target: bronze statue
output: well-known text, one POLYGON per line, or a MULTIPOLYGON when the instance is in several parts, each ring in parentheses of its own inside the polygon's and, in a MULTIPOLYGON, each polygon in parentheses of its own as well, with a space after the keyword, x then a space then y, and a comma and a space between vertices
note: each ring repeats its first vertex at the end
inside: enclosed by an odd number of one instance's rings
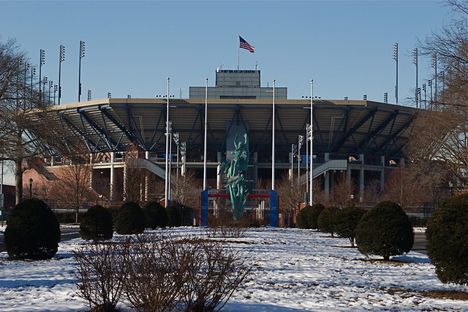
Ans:
POLYGON ((226 160, 222 165, 223 171, 227 178, 227 187, 229 191, 234 220, 237 221, 242 218, 244 206, 247 200, 248 192, 246 181, 246 176, 248 168, 248 145, 247 134, 244 134, 244 141, 234 142, 235 149, 231 160, 226 160))

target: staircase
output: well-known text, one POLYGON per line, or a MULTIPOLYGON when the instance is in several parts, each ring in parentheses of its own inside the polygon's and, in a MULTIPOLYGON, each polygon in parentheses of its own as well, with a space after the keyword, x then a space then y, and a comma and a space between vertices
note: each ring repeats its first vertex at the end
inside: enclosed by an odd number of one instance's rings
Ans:
MULTIPOLYGON (((318 165, 313 168, 313 177, 314 179, 330 170, 335 170, 342 171, 347 170, 348 163, 347 160, 341 160, 337 159, 339 160, 330 160, 325 162, 318 165)), ((300 178, 300 184, 305 184, 307 178, 305 173, 300 178)))
POLYGON ((149 160, 140 158, 136 159, 131 159, 128 161, 128 165, 133 168, 138 168, 145 169, 164 179, 165 179, 165 170, 163 169, 159 166, 149 160))

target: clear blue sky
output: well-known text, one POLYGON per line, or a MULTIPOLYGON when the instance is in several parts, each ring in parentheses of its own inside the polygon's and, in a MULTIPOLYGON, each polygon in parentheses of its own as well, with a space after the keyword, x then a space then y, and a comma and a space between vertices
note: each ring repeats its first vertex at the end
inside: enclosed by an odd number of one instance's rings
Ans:
MULTIPOLYGON (((213 86, 215 69, 222 64, 225 69, 235 69, 237 60, 238 34, 256 48, 254 55, 245 50, 240 51, 240 69, 254 69, 257 63, 262 72, 262 83, 264 87, 275 78, 278 86, 289 87, 289 98, 298 98, 309 93, 309 80, 315 79, 315 95, 330 99, 361 99, 364 93, 371 100, 383 101, 383 92, 389 92, 389 102, 394 102, 395 66, 392 57, 392 45, 398 41, 400 48, 400 103, 408 102, 414 91, 415 72, 411 52, 418 42, 451 20, 450 10, 440 1, 222 1, 0 1, 0 41, 15 38, 34 64, 39 62, 39 49, 46 49, 46 61, 42 74, 57 82, 59 44, 66 46, 66 60, 63 64, 62 75, 63 103, 74 102, 77 98, 79 40, 86 41, 86 54, 82 64, 82 100, 87 98, 87 90, 91 88, 93 98, 105 98, 110 91, 113 97, 152 97, 166 92, 166 78, 171 76, 171 93, 178 97, 181 89, 183 98, 188 97, 188 86, 203 85, 206 77, 213 86)), ((420 84, 430 76, 430 59, 420 57, 420 84)))

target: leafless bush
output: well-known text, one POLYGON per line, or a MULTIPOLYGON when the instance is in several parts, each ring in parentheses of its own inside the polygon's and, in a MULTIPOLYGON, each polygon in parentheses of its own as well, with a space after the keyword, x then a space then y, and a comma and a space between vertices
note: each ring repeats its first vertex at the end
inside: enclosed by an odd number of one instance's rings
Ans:
POLYGON ((126 296, 136 311, 173 311, 177 303, 184 282, 184 278, 187 274, 185 267, 190 260, 190 254, 187 250, 182 248, 171 239, 167 239, 160 236, 139 236, 136 241, 132 242, 131 247, 126 254, 125 261, 125 274, 124 288, 126 296))
POLYGON ((113 243, 108 243, 104 244, 94 244, 86 246, 74 251, 74 256, 77 262, 78 266, 76 273, 78 281, 78 295, 88 301, 91 311, 98 312, 108 312, 116 310, 116 306, 121 296, 123 288, 122 279, 123 260, 124 250, 129 249, 126 244, 121 245, 113 243))
POLYGON ((218 242, 210 241, 198 238, 178 238, 170 236, 154 235, 139 235, 120 244, 89 245, 75 252, 75 257, 78 263, 77 277, 79 281, 78 286, 80 296, 88 300, 92 311, 114 311, 122 293, 126 296, 132 307, 137 311, 152 311, 156 312, 175 311, 217 311, 221 309, 250 272, 250 268, 244 264, 240 256, 218 242))
POLYGON ((190 261, 186 263, 187 274, 185 280, 182 291, 181 301, 184 311, 196 312, 209 311, 217 311, 221 310, 241 283, 245 280, 251 269, 244 264, 238 254, 229 250, 218 242, 213 242, 193 239, 184 243, 192 246, 191 249, 190 261))
POLYGON ((248 226, 248 223, 246 219, 242 219, 238 221, 232 220, 232 214, 222 208, 219 212, 217 217, 211 219, 209 225, 207 229, 207 233, 208 237, 236 238, 243 237, 248 226))

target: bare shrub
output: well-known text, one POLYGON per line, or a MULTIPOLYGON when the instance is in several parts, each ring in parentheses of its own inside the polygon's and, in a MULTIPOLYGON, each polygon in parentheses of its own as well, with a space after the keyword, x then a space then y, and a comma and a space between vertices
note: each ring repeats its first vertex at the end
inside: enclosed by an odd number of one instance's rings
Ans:
POLYGON ((187 275, 185 267, 190 260, 190 254, 176 244, 171 239, 167 239, 161 236, 153 236, 145 235, 143 236, 138 236, 136 240, 132 242, 131 247, 126 254, 125 261, 125 280, 124 285, 125 293, 133 308, 137 311, 173 311, 175 307, 183 285, 185 275, 187 275))
POLYGON ((133 309, 137 311, 152 311, 156 312, 177 311, 217 311, 221 309, 250 272, 250 267, 245 264, 239 255, 229 249, 220 242, 209 241, 198 238, 177 238, 172 236, 154 235, 140 235, 129 239, 120 244, 93 245, 82 248, 74 253, 79 267, 77 273, 79 295, 88 301, 92 311, 114 311, 122 293, 125 295, 133 309))
POLYGON ((76 273, 78 281, 78 295, 88 301, 91 311, 100 312, 116 311, 116 306, 121 296, 123 289, 122 279, 123 271, 123 259, 124 251, 128 249, 128 244, 122 244, 108 243, 104 244, 94 244, 85 246, 73 252, 78 265, 76 273))
POLYGON ((195 312, 208 311, 218 311, 222 309, 234 292, 245 279, 250 271, 250 267, 244 264, 242 260, 238 254, 228 249, 220 243, 216 242, 196 239, 191 239, 184 243, 192 246, 189 260, 186 264, 187 273, 183 287, 181 301, 185 311, 195 312))
POLYGON ((207 233, 208 237, 236 238, 243 237, 248 226, 248 223, 245 217, 238 221, 232 220, 232 213, 231 213, 225 209, 221 209, 216 217, 211 219, 209 225, 207 229, 207 233))

